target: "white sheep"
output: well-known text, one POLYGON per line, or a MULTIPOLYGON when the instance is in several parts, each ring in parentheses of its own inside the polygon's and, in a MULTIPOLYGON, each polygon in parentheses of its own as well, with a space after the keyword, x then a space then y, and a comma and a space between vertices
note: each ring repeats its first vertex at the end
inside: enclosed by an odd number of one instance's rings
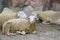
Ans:
POLYGON ((7 22, 8 20, 18 18, 17 15, 17 13, 12 13, 14 14, 0 14, 0 29, 6 20, 7 22))
POLYGON ((36 26, 35 22, 32 22, 35 20, 31 21, 31 24, 28 20, 24 19, 12 19, 7 21, 3 24, 2 33, 8 34, 6 35, 10 35, 10 31, 12 33, 17 33, 15 32, 22 34, 31 33, 35 33, 36 32, 35 29, 36 31, 36 26))
POLYGON ((42 20, 43 22, 41 23, 48 24, 46 23, 51 21, 51 15, 52 17, 55 13, 56 15, 56 12, 51 10, 47 11, 45 11, 43 12, 37 11, 36 13, 38 18, 42 20))
POLYGON ((41 22, 45 24, 53 23, 57 23, 57 19, 59 19, 60 18, 59 14, 60 16, 60 12, 57 12, 50 10, 42 12, 36 12, 37 15, 39 19, 40 19, 44 22, 41 22))

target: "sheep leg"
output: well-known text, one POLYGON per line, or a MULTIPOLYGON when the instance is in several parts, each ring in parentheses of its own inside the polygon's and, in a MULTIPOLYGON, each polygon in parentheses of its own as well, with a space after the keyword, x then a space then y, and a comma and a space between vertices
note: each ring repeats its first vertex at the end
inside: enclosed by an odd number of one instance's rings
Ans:
POLYGON ((11 35, 9 33, 9 29, 8 28, 6 35, 11 35))
POLYGON ((33 34, 37 32, 35 31, 34 31, 33 34))
POLYGON ((30 35, 32 33, 36 33, 35 29, 36 31, 36 23, 32 23, 29 30, 30 32, 29 31, 30 35))
POLYGON ((16 34, 20 34, 22 32, 18 31, 17 30, 16 34))
POLYGON ((19 34, 25 35, 26 33, 27 32, 23 31, 19 34))
POLYGON ((44 21, 41 23, 46 24, 51 24, 47 21, 44 21))
POLYGON ((15 33, 13 33, 13 29, 11 33, 9 29, 7 31, 7 35, 9 36, 13 36, 17 34, 15 33))
POLYGON ((8 36, 15 36, 17 34, 15 33, 9 33, 8 36))
POLYGON ((9 30, 10 32, 9 28, 6 35, 10 36, 11 34, 13 36, 17 34, 15 33, 10 33, 9 30))
POLYGON ((11 27, 12 23, 10 22, 8 22, 7 25, 7 31, 6 29, 7 33, 5 34, 9 36, 10 35, 16 35, 16 33, 13 33, 13 29, 11 33, 11 29, 12 25, 11 27))
POLYGON ((50 24, 52 20, 50 19, 52 18, 47 18, 47 20, 45 20, 41 23, 46 24, 50 24))

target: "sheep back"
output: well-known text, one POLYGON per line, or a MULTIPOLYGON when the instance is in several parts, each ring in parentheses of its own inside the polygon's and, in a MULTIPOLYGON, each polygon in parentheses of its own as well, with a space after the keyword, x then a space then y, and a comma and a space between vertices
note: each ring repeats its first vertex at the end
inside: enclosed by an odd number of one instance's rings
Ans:
POLYGON ((7 33, 8 29, 12 31, 11 32, 21 31, 25 31, 25 29, 29 29, 30 25, 28 21, 29 20, 21 19, 14 19, 7 21, 3 24, 3 28, 2 32, 5 33, 7 33))

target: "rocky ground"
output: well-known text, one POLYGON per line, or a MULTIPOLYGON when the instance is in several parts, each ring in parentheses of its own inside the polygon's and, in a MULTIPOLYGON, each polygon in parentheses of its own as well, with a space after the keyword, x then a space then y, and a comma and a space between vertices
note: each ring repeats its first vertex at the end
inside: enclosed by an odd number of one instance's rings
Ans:
POLYGON ((32 34, 22 35, 10 36, 8 36, 0 34, 0 40, 60 40, 60 26, 54 25, 46 25, 39 23, 37 23, 37 30, 36 28, 37 32, 36 34, 32 34))

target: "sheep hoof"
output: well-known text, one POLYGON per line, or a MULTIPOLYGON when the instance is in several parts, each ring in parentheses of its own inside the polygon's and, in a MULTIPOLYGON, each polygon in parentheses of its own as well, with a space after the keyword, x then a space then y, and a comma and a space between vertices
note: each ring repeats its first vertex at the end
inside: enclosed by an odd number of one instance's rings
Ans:
POLYGON ((11 34, 8 34, 10 33, 6 34, 8 36, 11 34))
POLYGON ((47 24, 48 23, 42 22, 43 24, 47 24))
POLYGON ((8 31, 6 35, 9 36, 10 34, 8 31))
POLYGON ((16 32, 19 34, 22 32, 18 31, 16 32))
POLYGON ((36 31, 32 32, 35 33, 36 33, 36 31))
POLYGON ((24 31, 23 31, 19 34, 24 35, 27 33, 24 31))
POLYGON ((15 36, 17 34, 13 33, 9 33, 9 34, 6 35, 8 36, 15 36))
POLYGON ((46 25, 46 24, 50 24, 51 23, 41 22, 46 25))

